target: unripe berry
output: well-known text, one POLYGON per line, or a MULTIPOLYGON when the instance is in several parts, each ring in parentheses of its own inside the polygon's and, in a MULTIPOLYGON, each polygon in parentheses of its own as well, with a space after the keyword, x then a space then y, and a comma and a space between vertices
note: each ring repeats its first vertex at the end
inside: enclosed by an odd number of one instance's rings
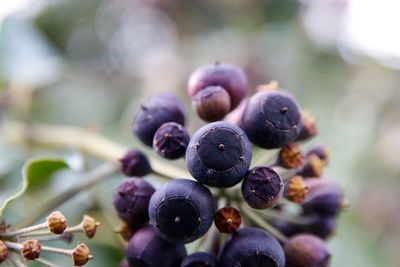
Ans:
POLYGON ((142 104, 141 109, 136 115, 133 122, 132 129, 138 138, 145 144, 152 147, 154 135, 158 128, 163 124, 169 122, 175 122, 184 125, 185 123, 185 115, 184 106, 181 100, 177 97, 171 94, 163 93, 153 97, 149 99, 142 104))
POLYGON ((222 120, 225 116, 230 110, 231 102, 230 97, 226 90, 219 86, 209 86, 204 89, 199 91, 197 94, 192 97, 192 104, 199 117, 204 120, 210 122, 215 121, 222 120))
POLYGON ((67 227, 67 221, 65 217, 62 213, 58 211, 53 211, 47 218, 47 224, 50 231, 55 234, 62 234, 67 227))
POLYGON ((291 95, 281 91, 261 91, 252 96, 247 104, 240 123, 239 125, 254 144, 263 148, 278 148, 293 142, 297 138, 299 131, 300 117, 300 113, 298 105, 291 95))
POLYGON ((149 209, 150 223, 158 234, 166 240, 179 243, 189 243, 204 235, 210 227, 213 221, 215 210, 215 206, 214 199, 209 189, 194 181, 185 179, 176 179, 166 183, 154 193, 150 200, 149 209))
POLYGON ((39 241, 37 240, 27 240, 22 243, 22 247, 21 252, 23 256, 26 260, 34 260, 40 257, 41 249, 41 245, 39 241))
POLYGON ((200 182, 204 184, 219 187, 230 187, 240 182, 249 169, 252 155, 251 145, 246 135, 239 127, 229 123, 220 121, 205 125, 196 132, 191 139, 186 152, 186 166, 193 177, 200 182))
POLYGON ((118 216, 123 220, 130 225, 134 225, 138 226, 143 224, 147 222, 149 218, 148 215, 148 207, 150 199, 155 190, 151 184, 142 179, 138 178, 131 178, 126 180, 117 188, 115 193, 113 197, 113 204, 118 216))
POLYGON ((268 167, 255 167, 250 170, 244 179, 241 188, 243 196, 248 205, 256 209, 263 209, 270 208, 274 206, 279 203, 282 198, 284 189, 284 184, 282 178, 272 169, 268 167))
POLYGON ((212 65, 206 65, 198 69, 192 73, 189 79, 188 84, 188 92, 190 97, 192 97, 205 88, 209 86, 220 86, 226 90, 230 97, 231 105, 231 110, 234 109, 245 96, 248 90, 248 80, 246 75, 243 70, 238 67, 232 65, 226 64, 220 64, 218 62, 212 65))
POLYGON ((88 261, 93 259, 93 257, 90 253, 89 247, 84 243, 80 242, 75 248, 72 253, 72 257, 74 265, 77 266, 81 266, 85 265, 88 261))
POLYGON ((327 267, 329 263, 330 255, 326 246, 324 242, 320 239, 314 236, 306 234, 299 234, 289 239, 284 248, 286 259, 286 267, 327 267))
POLYGON ((217 260, 215 256, 209 253, 203 252, 197 252, 192 254, 185 257, 180 266, 181 267, 217 267, 218 265, 217 260))
POLYGON ((153 148, 159 155, 168 159, 176 159, 181 157, 185 154, 186 150, 188 144, 190 139, 189 135, 187 131, 184 127, 177 123, 173 122, 169 122, 162 125, 156 132, 154 136, 153 143, 153 148))
POLYGON ((182 260, 186 255, 186 250, 184 245, 171 243, 163 239, 156 234, 152 227, 147 226, 137 231, 129 241, 125 253, 125 255, 130 266, 139 267, 175 267, 180 266, 182 260))
POLYGON ((278 241, 271 235, 263 230, 256 228, 241 228, 231 236, 231 238, 226 241, 219 255, 218 259, 221 267, 240 267, 244 266, 249 267, 269 266, 276 267, 285 267, 285 258, 283 250, 278 241))
POLYGON ((83 228, 84 232, 89 239, 93 238, 97 230, 97 227, 101 225, 101 223, 96 221, 95 219, 90 216, 86 215, 84 215, 82 223, 83 228))
POLYGON ((120 159, 121 166, 121 170, 126 176, 130 177, 137 176, 141 177, 146 175, 152 172, 152 169, 150 164, 146 155, 143 154, 143 153, 136 149, 131 149, 125 154, 123 158, 120 159))
POLYGON ((219 209, 215 215, 214 220, 215 225, 219 231, 219 232, 224 233, 232 233, 236 232, 239 228, 241 224, 241 217, 240 212, 236 209, 232 207, 226 207, 219 209))

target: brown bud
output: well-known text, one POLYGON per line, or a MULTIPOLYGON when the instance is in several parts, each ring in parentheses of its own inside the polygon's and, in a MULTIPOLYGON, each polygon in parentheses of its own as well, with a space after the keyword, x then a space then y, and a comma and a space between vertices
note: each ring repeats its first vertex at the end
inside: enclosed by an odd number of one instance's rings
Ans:
POLYGON ((9 252, 8 253, 8 249, 6 245, 3 241, 0 240, 0 264, 6 260, 9 252))
POLYGON ((301 176, 294 176, 289 180, 287 184, 286 197, 290 200, 296 203, 300 203, 304 202, 305 199, 308 191, 308 188, 303 179, 301 176))
POLYGON ((288 144, 283 147, 282 148, 279 153, 278 160, 278 164, 283 167, 289 169, 293 169, 300 168, 303 164, 304 160, 304 156, 301 150, 299 145, 295 143, 291 143, 293 144, 288 144))
POLYGON ((318 177, 322 177, 325 166, 325 162, 318 157, 318 156, 313 154, 313 155, 308 156, 306 163, 304 164, 302 168, 297 174, 302 176, 305 178, 318 177))
POLYGON ((62 234, 66 228, 67 226, 67 221, 65 217, 62 213, 58 211, 54 211, 47 217, 47 221, 48 227, 51 232, 55 234, 62 234))
POLYGON ((226 207, 219 209, 215 215, 214 220, 216 226, 218 230, 222 233, 232 233, 237 231, 241 224, 241 217, 240 212, 236 209, 232 207, 226 207))
POLYGON ((84 215, 83 220, 83 229, 88 238, 92 238, 95 234, 97 229, 97 227, 101 225, 101 223, 96 221, 95 219, 87 215, 84 215))
POLYGON ((35 259, 39 258, 41 250, 41 245, 39 241, 37 240, 27 240, 22 243, 21 253, 26 260, 35 260, 35 259))
POLYGON ((314 137, 318 134, 318 131, 316 125, 316 119, 312 118, 309 112, 303 111, 302 110, 301 123, 301 127, 300 132, 296 140, 297 141, 302 141, 307 140, 314 137))
POLYGON ((93 259, 93 257, 90 253, 90 251, 88 247, 85 243, 80 242, 77 246, 73 251, 72 255, 74 264, 76 266, 82 266, 86 264, 89 260, 93 259))

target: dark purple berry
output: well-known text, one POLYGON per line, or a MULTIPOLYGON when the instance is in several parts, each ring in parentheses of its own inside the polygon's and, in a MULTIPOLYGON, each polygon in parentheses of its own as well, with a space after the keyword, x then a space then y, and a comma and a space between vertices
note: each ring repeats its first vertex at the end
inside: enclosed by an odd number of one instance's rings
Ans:
POLYGON ((215 121, 222 120, 225 116, 230 110, 231 102, 230 97, 226 90, 219 86, 209 86, 204 89, 196 93, 192 98, 192 104, 199 117, 204 120, 210 122, 215 121))
POLYGON ((303 210, 305 214, 316 214, 322 216, 335 216, 340 213, 344 205, 344 193, 342 187, 336 183, 332 181, 324 179, 308 179, 305 181, 308 188, 308 193, 306 198, 302 205, 303 210))
POLYGON ((204 252, 197 252, 187 256, 182 262, 180 266, 181 267, 217 267, 218 265, 216 257, 214 255, 204 252))
POLYGON ((138 178, 130 178, 129 180, 125 180, 117 189, 113 197, 113 204, 118 216, 129 225, 139 226, 147 222, 149 219, 147 209, 148 211, 149 202, 151 197, 155 191, 152 185, 142 179, 138 178))
POLYGON ((249 267, 257 267, 261 266, 276 267, 285 267, 285 258, 283 250, 278 241, 271 235, 263 230, 256 228, 241 228, 236 233, 232 234, 231 238, 226 241, 218 257, 219 261, 221 267, 240 267, 244 266, 249 267))
POLYGON ((301 227, 304 233, 309 233, 319 237, 320 238, 325 240, 326 239, 330 237, 336 232, 337 226, 337 217, 312 215, 313 216, 308 217, 309 221, 307 224, 301 225, 301 227))
POLYGON ((330 258, 330 254, 324 242, 320 239, 314 236, 306 234, 300 234, 290 238, 285 245, 284 250, 286 258, 286 267, 327 267, 329 263, 330 258))
POLYGON ((246 75, 241 68, 232 65, 216 63, 212 65, 206 65, 198 69, 192 73, 189 79, 188 86, 188 92, 190 97, 192 97, 205 88, 209 86, 220 86, 225 89, 228 93, 230 97, 231 105, 231 110, 234 109, 245 96, 248 90, 248 80, 246 75))
POLYGON ((282 198, 284 189, 284 184, 282 178, 272 169, 268 167, 255 167, 251 169, 245 177, 242 183, 242 187, 241 187, 243 196, 248 205, 256 209, 263 209, 270 208, 274 206, 279 203, 282 198))
POLYGON ((126 153, 122 159, 120 159, 122 172, 127 176, 131 177, 136 176, 140 176, 138 177, 144 176, 152 172, 152 169, 147 157, 141 152, 140 151, 135 149, 131 149, 126 153))
POLYGON ((184 156, 188 144, 190 139, 189 135, 186 129, 181 125, 177 123, 173 122, 169 122, 162 125, 156 132, 154 136, 153 143, 153 148, 159 155, 168 159, 176 159, 184 156))
POLYGON ((191 139, 186 152, 186 166, 193 177, 200 182, 211 186, 222 187, 230 187, 240 182, 247 172, 249 168, 252 156, 251 144, 243 131, 238 127, 229 123, 220 121, 208 124, 197 131, 191 139))
POLYGON ((214 199, 209 189, 194 181, 185 179, 176 179, 165 184, 155 192, 150 201, 149 209, 150 223, 161 237, 169 241, 180 243, 188 243, 195 240, 205 234, 212 224, 215 211, 215 206, 214 199))
POLYGON ((156 234, 152 227, 147 226, 137 231, 129 241, 125 253, 128 262, 130 267, 175 267, 179 266, 186 255, 186 250, 184 245, 171 243, 163 239, 156 234))
POLYGON ((299 132, 300 117, 300 113, 298 105, 291 95, 281 91, 262 91, 253 95, 249 100, 241 119, 240 126, 245 132, 251 141, 256 145, 265 148, 278 148, 295 141, 299 132))
POLYGON ((142 142, 148 146, 152 146, 153 142, 154 135, 158 128, 163 124, 169 122, 175 122, 184 125, 185 123, 185 113, 184 106, 181 100, 177 97, 168 93, 165 93, 154 96, 146 101, 142 104, 141 109, 136 115, 134 119, 132 127, 133 131, 142 142))
POLYGON ((328 162, 330 154, 328 149, 325 147, 321 145, 317 145, 308 150, 306 154, 306 158, 310 157, 311 155, 315 155, 320 159, 325 162, 325 165, 328 162))

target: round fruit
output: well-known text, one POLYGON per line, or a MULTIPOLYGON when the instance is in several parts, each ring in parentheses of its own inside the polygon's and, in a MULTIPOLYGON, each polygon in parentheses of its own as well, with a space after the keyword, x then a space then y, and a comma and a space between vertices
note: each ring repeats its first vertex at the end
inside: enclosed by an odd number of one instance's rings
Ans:
POLYGON ((159 155, 168 159, 176 159, 184 156, 188 144, 190 139, 189 135, 186 129, 181 125, 177 123, 173 122, 169 122, 163 124, 156 132, 154 136, 153 143, 153 148, 159 155))
POLYGON ((216 267, 218 266, 216 257, 214 255, 204 252, 197 252, 187 256, 182 262, 180 266, 181 267, 216 267))
POLYGON ((135 176, 144 176, 152 172, 152 169, 147 157, 141 152, 140 151, 135 149, 131 149, 126 153, 122 159, 120 159, 121 165, 121 170, 125 175, 130 177, 135 176))
POLYGON ((199 91, 192 99, 192 104, 199 117, 204 120, 210 122, 215 121, 222 120, 225 116, 230 110, 231 102, 230 97, 226 90, 219 86, 209 86, 204 89, 199 91))

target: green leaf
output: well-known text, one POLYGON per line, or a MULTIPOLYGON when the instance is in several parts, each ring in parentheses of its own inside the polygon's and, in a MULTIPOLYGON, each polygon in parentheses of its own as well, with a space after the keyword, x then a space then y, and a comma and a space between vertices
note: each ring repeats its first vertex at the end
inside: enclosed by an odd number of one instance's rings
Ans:
POLYGON ((4 210, 10 203, 24 194, 30 191, 32 191, 47 184, 51 179, 53 174, 58 171, 69 167, 67 163, 63 159, 40 158, 36 158, 30 160, 26 162, 23 168, 22 173, 23 180, 21 189, 11 196, 4 201, 0 207, 0 218, 2 215, 4 210))

